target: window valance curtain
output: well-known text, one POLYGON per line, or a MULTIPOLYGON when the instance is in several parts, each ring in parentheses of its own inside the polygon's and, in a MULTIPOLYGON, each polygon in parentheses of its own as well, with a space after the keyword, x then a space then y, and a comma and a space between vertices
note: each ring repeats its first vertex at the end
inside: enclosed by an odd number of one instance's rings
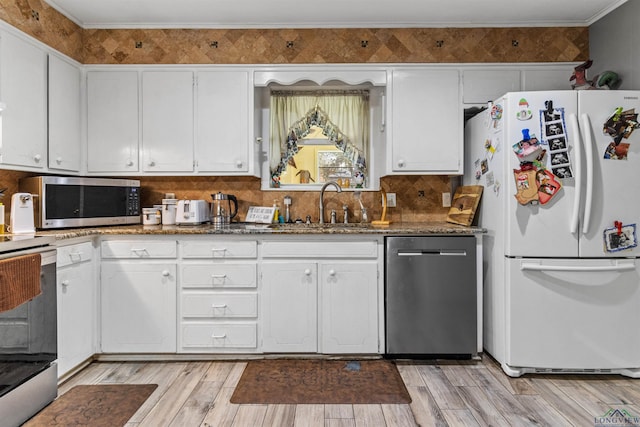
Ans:
POLYGON ((352 90, 346 91, 339 90, 335 91, 272 91, 271 95, 270 164, 272 183, 276 184, 280 175, 286 168, 289 161, 298 151, 298 140, 308 135, 312 126, 320 127, 324 135, 351 160, 355 168, 365 175, 368 142, 369 138, 369 92, 365 90, 352 90))

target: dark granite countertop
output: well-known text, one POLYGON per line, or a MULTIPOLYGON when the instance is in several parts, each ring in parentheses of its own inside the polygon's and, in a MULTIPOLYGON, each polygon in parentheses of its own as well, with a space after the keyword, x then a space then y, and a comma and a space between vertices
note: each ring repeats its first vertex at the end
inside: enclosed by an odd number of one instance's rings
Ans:
POLYGON ((334 234, 346 235, 350 234, 397 235, 428 235, 432 234, 461 235, 472 235, 485 233, 484 229, 477 227, 467 227, 445 222, 432 222, 428 223, 395 223, 385 226, 366 224, 292 224, 260 224, 236 223, 221 229, 209 224, 189 226, 161 225, 136 225, 93 227, 37 231, 38 236, 54 235, 56 239, 66 239, 89 236, 128 235, 199 235, 204 234, 227 235, 269 235, 334 234))

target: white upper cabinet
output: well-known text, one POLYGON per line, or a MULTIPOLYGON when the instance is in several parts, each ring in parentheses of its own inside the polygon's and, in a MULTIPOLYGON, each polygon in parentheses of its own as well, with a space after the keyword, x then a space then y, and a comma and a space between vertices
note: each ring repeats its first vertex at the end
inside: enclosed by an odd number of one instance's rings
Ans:
POLYGON ((577 64, 563 64, 559 65, 550 65, 537 68, 523 69, 523 90, 529 91, 552 90, 571 90, 571 81, 569 80, 577 64))
POLYGON ((391 139, 387 153, 387 173, 392 174, 463 174, 463 114, 461 98, 459 73, 458 69, 409 67, 394 69, 392 73, 391 94, 391 121, 388 125, 391 129, 391 139))
POLYGON ((246 174, 251 172, 252 143, 249 139, 249 130, 251 126, 249 104, 249 71, 203 71, 197 73, 196 110, 196 155, 197 171, 202 172, 218 172, 224 174, 246 174))
POLYGON ((482 67, 463 70, 463 104, 486 105, 488 101, 493 101, 508 92, 525 91, 571 90, 569 78, 576 64, 563 64, 536 64, 511 68, 513 65, 489 65, 482 67))
POLYGON ((0 102, 5 105, 1 112, 2 124, 2 137, 0 141, 0 164, 12 168, 39 170, 47 166, 47 53, 36 46, 5 31, 0 34, 0 102))
POLYGON ((49 132, 48 165, 49 169, 61 170, 78 173, 81 169, 81 154, 82 150, 81 131, 81 71, 79 67, 51 53, 49 57, 49 95, 48 104, 49 132))
POLYGON ((138 100, 138 73, 134 71, 88 71, 87 76, 87 130, 88 134, 87 149, 88 172, 125 172, 129 173, 138 172, 139 121, 138 100))
POLYGON ((161 71, 142 71, 142 130, 143 172, 193 172, 194 160, 194 114, 193 91, 193 71, 161 71))
POLYGON ((510 69, 500 69, 488 68, 486 69, 472 69, 463 71, 463 102, 466 104, 485 104, 496 99, 505 93, 521 90, 521 77, 520 70, 510 69))

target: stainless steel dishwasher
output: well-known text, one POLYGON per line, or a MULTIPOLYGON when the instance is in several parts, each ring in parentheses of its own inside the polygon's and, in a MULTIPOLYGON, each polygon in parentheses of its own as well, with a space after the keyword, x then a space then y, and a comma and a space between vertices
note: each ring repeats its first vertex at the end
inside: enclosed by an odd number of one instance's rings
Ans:
POLYGON ((385 242, 385 286, 386 354, 390 356, 417 357, 471 357, 477 353, 477 305, 476 264, 476 238, 472 236, 420 236, 416 237, 386 237, 385 242))

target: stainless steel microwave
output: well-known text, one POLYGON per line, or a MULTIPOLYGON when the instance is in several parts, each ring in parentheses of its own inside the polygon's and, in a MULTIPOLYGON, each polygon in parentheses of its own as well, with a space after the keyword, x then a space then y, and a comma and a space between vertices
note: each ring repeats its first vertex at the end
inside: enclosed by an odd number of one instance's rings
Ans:
POLYGON ((137 224, 141 223, 140 194, 140 184, 139 180, 121 179, 45 176, 37 176, 20 179, 19 184, 20 191, 33 194, 34 205, 34 219, 36 228, 41 229, 130 224, 137 224))

